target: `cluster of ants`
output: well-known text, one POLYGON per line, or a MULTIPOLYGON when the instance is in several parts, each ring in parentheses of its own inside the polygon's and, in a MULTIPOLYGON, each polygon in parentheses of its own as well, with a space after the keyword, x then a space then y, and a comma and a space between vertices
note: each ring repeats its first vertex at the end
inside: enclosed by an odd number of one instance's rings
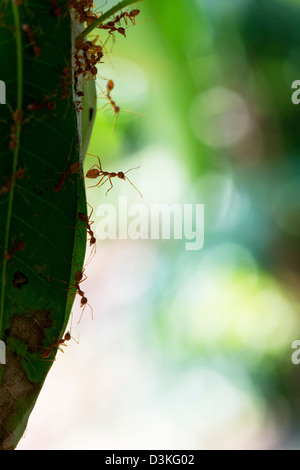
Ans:
MULTIPOLYGON (((75 17, 78 22, 82 24, 86 22, 88 26, 98 20, 102 15, 102 13, 97 14, 94 10, 93 0, 69 0, 69 8, 72 8, 75 14, 75 17)), ((100 29, 108 30, 109 34, 112 34, 113 32, 117 32, 126 37, 125 28, 121 27, 121 20, 124 19, 126 26, 128 18, 132 24, 135 24, 136 18, 140 12, 137 8, 128 12, 124 12, 114 17, 114 19, 109 21, 101 24, 97 27, 100 29)), ((57 0, 52 0, 53 5, 57 0)))
POLYGON ((76 42, 75 49, 74 59, 75 65, 75 74, 74 72, 75 79, 81 75, 84 77, 89 74, 92 77, 96 77, 98 72, 97 69, 97 64, 99 64, 104 55, 102 46, 96 44, 96 40, 90 41, 82 39, 76 42))
MULTIPOLYGON (((31 113, 27 118, 23 119, 23 114, 22 110, 18 109, 12 114, 13 122, 11 126, 11 131, 9 145, 9 150, 13 150, 18 146, 17 137, 17 126, 28 122, 34 113, 38 111, 54 111, 56 107, 56 102, 52 99, 57 96, 58 89, 61 89, 61 99, 64 100, 71 94, 71 85, 78 83, 78 77, 90 79, 96 79, 98 71, 97 67, 104 55, 105 48, 105 44, 97 44, 98 38, 91 40, 81 39, 76 42, 75 47, 73 67, 67 65, 63 68, 60 82, 56 90, 51 97, 45 97, 42 101, 30 103, 25 107, 31 113), (72 67, 73 73, 74 83, 72 77, 72 67)), ((127 27, 128 21, 136 25, 136 18, 140 12, 139 8, 122 12, 106 23, 101 23, 97 28, 108 32, 110 36, 116 32, 126 37, 126 29, 120 25, 123 19, 127 27)), ((76 21, 89 25, 100 18, 102 14, 98 14, 93 11, 93 0, 69 0, 69 8, 74 10, 76 21)), ((22 29, 28 40, 28 45, 32 50, 33 55, 37 58, 41 57, 42 51, 40 45, 38 45, 33 28, 28 24, 23 24, 22 29)), ((115 123, 120 112, 120 108, 111 97, 111 92, 115 86, 113 80, 108 80, 104 97, 108 100, 108 104, 111 105, 115 118, 115 123)), ((53 13, 58 19, 62 17, 62 12, 58 5, 57 0, 51 0, 53 13)), ((83 110, 80 99, 85 94, 81 89, 76 92, 79 100, 75 102, 76 111, 79 112, 83 110)), ((15 3, 19 6, 22 1, 16 0, 15 3)))
MULTIPOLYGON (((105 44, 97 44, 97 39, 92 40, 80 39, 75 44, 74 61, 72 68, 68 64, 63 68, 60 82, 58 86, 61 90, 61 99, 65 99, 70 95, 72 86, 78 81, 78 77, 86 77, 95 79, 97 75, 97 66, 104 56, 105 44)), ((112 179, 116 177, 123 180, 127 180, 142 197, 140 192, 125 174, 136 168, 132 168, 124 172, 109 172, 102 169, 100 158, 96 157, 99 163, 94 165, 87 171, 85 177, 94 180, 99 178, 97 184, 89 187, 101 187, 108 181, 110 185, 106 192, 106 196, 113 187, 112 179)), ((132 25, 136 24, 136 18, 141 10, 134 9, 122 12, 106 23, 100 23, 97 28, 108 32, 108 39, 116 33, 126 37, 126 28, 121 25, 123 20, 126 27, 129 20, 132 25)), ((69 8, 73 10, 76 20, 80 23, 84 23, 88 26, 99 19, 101 15, 94 12, 93 0, 68 0, 69 8)), ((88 304, 93 318, 93 311, 84 292, 81 288, 81 283, 87 279, 83 269, 75 272, 73 284, 69 284, 69 288, 76 290, 73 295, 79 294, 80 300, 80 306, 82 310, 78 323, 80 322, 84 311, 88 304)), ((91 213, 87 215, 81 212, 77 214, 79 221, 84 225, 88 238, 88 243, 92 249, 89 260, 94 256, 96 248, 96 238, 92 229, 92 219, 93 207, 91 213)), ((43 348, 41 358, 47 360, 55 360, 55 347, 63 352, 62 346, 66 346, 66 342, 72 338, 69 330, 63 337, 53 342, 49 347, 43 348)), ((22 110, 18 109, 12 115, 13 119, 10 136, 9 149, 14 150, 17 146, 18 125, 25 123, 22 110)), ((42 50, 36 39, 34 29, 28 24, 22 24, 23 34, 27 36, 28 45, 31 49, 33 54, 37 59, 41 56, 42 50)), ((80 163, 73 163, 66 171, 61 174, 59 181, 52 190, 56 193, 61 192, 69 175, 80 174, 81 168, 80 163)), ((51 98, 47 97, 41 102, 27 104, 27 110, 31 113, 41 110, 52 111, 56 108, 56 104, 51 98)), ((112 98, 111 93, 114 88, 113 80, 107 80, 106 89, 104 95, 117 118, 120 108, 112 98)), ((13 180, 23 178, 25 170, 17 170, 13 178, 9 179, 0 189, 0 197, 10 191, 13 180)), ((23 241, 13 245, 6 256, 6 260, 12 259, 16 250, 24 250, 25 246, 23 241)), ((51 0, 53 14, 60 20, 63 14, 56 0, 51 0)), ((83 91, 77 91, 77 97, 83 97, 83 91)), ((18 7, 22 0, 13 0, 18 7)), ((78 112, 83 108, 76 108, 78 112)), ((56 96, 57 92, 52 95, 56 96)))
MULTIPOLYGON (((92 41, 81 39, 76 42, 75 49, 76 47, 74 60, 75 62, 75 78, 82 74, 84 78, 88 74, 92 77, 96 77, 97 73, 97 64, 101 63, 101 59, 103 58, 105 45, 97 44, 97 38, 92 41)), ((127 18, 135 25, 136 19, 140 12, 140 9, 135 9, 128 12, 126 11, 121 13, 108 22, 99 24, 98 29, 105 30, 111 35, 116 32, 126 37, 126 29, 120 25, 123 18, 127 26, 127 18)), ((101 16, 91 12, 91 6, 89 1, 85 0, 85 2, 73 0, 69 0, 69 3, 75 11, 81 22, 85 21, 88 25, 98 20, 101 16)))

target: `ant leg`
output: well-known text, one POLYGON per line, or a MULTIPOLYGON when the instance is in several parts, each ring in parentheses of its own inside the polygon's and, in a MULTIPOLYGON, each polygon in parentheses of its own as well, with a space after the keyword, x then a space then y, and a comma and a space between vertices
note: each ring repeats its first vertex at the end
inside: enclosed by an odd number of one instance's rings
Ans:
POLYGON ((83 309, 80 316, 78 323, 79 324, 82 318, 84 311, 86 307, 87 304, 89 307, 90 307, 92 316, 92 321, 93 319, 93 310, 90 304, 87 303, 83 308, 83 309))
POLYGON ((106 192, 106 197, 108 193, 113 187, 113 184, 112 183, 111 178, 108 178, 111 186, 110 187, 106 192))
POLYGON ((108 176, 103 182, 102 180, 108 175, 104 175, 106 176, 103 176, 96 186, 100 187, 104 185, 110 178, 108 176))
POLYGON ((102 177, 98 183, 92 186, 87 187, 87 189, 99 186, 99 184, 101 187, 103 183, 104 184, 107 180, 101 184, 100 184, 103 179, 105 178, 105 175, 103 176, 102 177))
POLYGON ((85 221, 86 229, 88 230, 90 229, 91 231, 91 225, 95 222, 90 220, 92 216, 94 208, 93 210, 93 208, 88 202, 87 200, 86 203, 91 209, 91 211, 89 215, 85 221))
POLYGON ((100 170, 102 173, 102 167, 100 158, 97 156, 98 161, 100 170))
POLYGON ((128 170, 123 174, 126 174, 131 171, 136 169, 140 168, 140 164, 138 167, 137 167, 132 168, 128 170))
POLYGON ((112 132, 115 132, 117 121, 117 120, 119 116, 119 112, 117 113, 115 113, 114 123, 112 132))
POLYGON ((87 264, 87 267, 95 255, 96 253, 96 244, 94 244, 88 259, 87 262, 86 266, 87 264))
POLYGON ((141 193, 130 180, 127 176, 126 179, 134 188, 139 193, 142 198, 143 198, 142 194, 141 193))
POLYGON ((53 359, 50 359, 42 358, 43 361, 52 362, 56 361, 55 355, 54 357, 53 355, 53 359))
POLYGON ((83 282, 87 279, 87 275, 85 275, 82 271, 82 276, 85 276, 84 280, 83 277, 78 283, 78 285, 83 282))
POLYGON ((94 164, 90 169, 89 167, 89 171, 96 167, 97 168, 101 168, 96 164, 94 164))
MULTIPOLYGON (((97 112, 98 110, 100 111, 104 110, 107 106, 111 106, 111 104, 112 103, 108 102, 105 104, 100 108, 98 109, 97 107, 97 112)), ((103 112, 106 112, 110 110, 111 109, 107 109, 103 112)))
MULTIPOLYGON (((102 171, 102 167, 100 157, 87 153, 86 153, 87 155, 92 156, 98 159, 98 167, 100 171, 101 173, 102 171)), ((94 165, 89 169, 95 168, 94 167, 96 166, 97 168, 97 164, 96 164, 94 165)))
MULTIPOLYGON (((87 205, 91 208, 91 212, 88 218, 89 221, 91 217, 94 209, 93 208, 87 201, 87 205)), ((95 222, 93 222, 93 221, 88 223, 90 223, 90 225, 95 222)))

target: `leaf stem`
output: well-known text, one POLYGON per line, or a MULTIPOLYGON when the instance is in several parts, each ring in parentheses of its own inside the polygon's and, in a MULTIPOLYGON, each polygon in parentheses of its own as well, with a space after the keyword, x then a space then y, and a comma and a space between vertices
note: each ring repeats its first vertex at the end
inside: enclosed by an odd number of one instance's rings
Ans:
POLYGON ((84 38, 85 37, 101 24, 112 16, 119 11, 123 9, 132 4, 140 2, 142 0, 123 0, 105 13, 82 32, 76 39, 76 41, 77 41, 84 38))

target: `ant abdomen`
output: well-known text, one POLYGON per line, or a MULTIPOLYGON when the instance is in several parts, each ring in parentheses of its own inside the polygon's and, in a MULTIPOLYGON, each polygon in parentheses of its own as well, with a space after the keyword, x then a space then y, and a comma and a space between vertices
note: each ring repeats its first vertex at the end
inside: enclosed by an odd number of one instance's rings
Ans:
POLYGON ((93 169, 88 170, 87 175, 86 173, 86 177, 91 179, 95 179, 99 177, 99 170, 95 168, 93 169))

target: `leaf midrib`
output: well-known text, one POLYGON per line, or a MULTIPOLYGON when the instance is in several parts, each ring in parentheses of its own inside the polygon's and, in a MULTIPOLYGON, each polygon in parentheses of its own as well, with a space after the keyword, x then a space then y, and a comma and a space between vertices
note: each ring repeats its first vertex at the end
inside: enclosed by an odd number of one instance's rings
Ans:
MULTIPOLYGON (((19 153, 19 143, 20 139, 21 123, 17 121, 16 126, 16 137, 17 145, 13 152, 11 186, 8 196, 8 206, 6 223, 5 228, 4 250, 3 255, 2 278, 0 312, 0 335, 2 335, 4 312, 4 307, 6 283, 6 279, 7 261, 5 256, 8 251, 10 227, 11 225, 12 212, 15 184, 15 175, 17 168, 19 153)), ((11 0, 11 4, 15 26, 16 53, 17 67, 17 109, 22 110, 23 82, 22 44, 22 40, 20 19, 18 6, 11 0)))

